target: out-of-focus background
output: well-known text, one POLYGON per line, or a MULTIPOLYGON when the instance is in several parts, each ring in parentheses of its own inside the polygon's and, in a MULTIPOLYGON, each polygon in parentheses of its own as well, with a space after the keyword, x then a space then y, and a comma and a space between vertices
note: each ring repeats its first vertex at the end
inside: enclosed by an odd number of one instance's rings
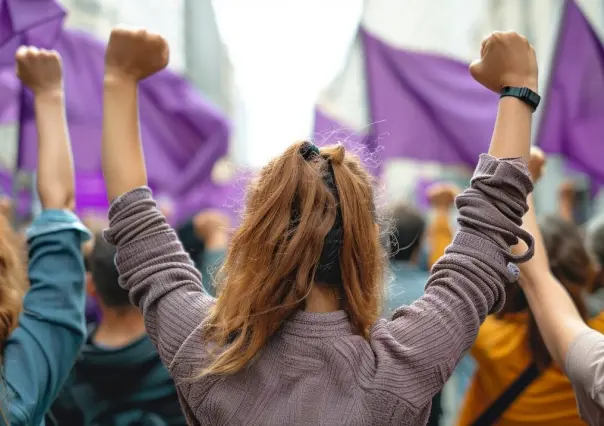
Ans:
MULTIPOLYGON (((604 331, 604 251, 601 243, 604 201, 604 0, 61 0, 0 0, 0 213, 9 212, 17 227, 25 227, 39 209, 34 186, 37 163, 37 136, 32 95, 15 76, 14 53, 21 43, 59 51, 63 62, 66 112, 75 165, 77 213, 93 231, 105 228, 108 204, 101 170, 100 155, 105 44, 112 27, 121 24, 146 28, 166 36, 171 48, 171 66, 139 83, 139 118, 150 187, 186 249, 212 285, 212 272, 228 250, 229 231, 238 225, 246 186, 262 166, 296 140, 309 138, 319 145, 339 142, 358 155, 377 179, 383 204, 400 205, 392 210, 402 245, 392 244, 393 269, 398 281, 387 296, 391 310, 410 303, 422 295, 430 266, 442 255, 454 236, 454 199, 459 187, 466 187, 480 154, 487 151, 500 97, 477 84, 468 73, 468 64, 478 56, 481 40, 493 30, 514 30, 525 35, 535 48, 539 61, 541 103, 534 116, 533 142, 547 154, 548 164, 534 195, 539 215, 558 214, 571 226, 580 226, 575 235, 560 226, 563 236, 549 249, 557 254, 551 264, 568 260, 571 275, 590 283, 576 283, 578 307, 585 294, 592 327, 604 331), (587 278, 591 260, 583 246, 583 234, 587 234, 599 272, 587 278)), ((442 392, 435 396, 430 424, 452 425, 456 418, 476 418, 516 377, 518 368, 541 353, 528 345, 529 325, 526 306, 512 306, 523 297, 517 285, 506 288, 518 292, 503 317, 489 316, 474 347, 489 338, 475 372, 471 358, 464 358, 442 392)), ((576 424, 580 422, 571 385, 553 365, 541 379, 508 414, 512 424, 576 424)), ((89 295, 87 313, 92 324, 102 319, 104 307, 94 295, 89 295)), ((567 273, 564 266, 550 264, 552 271, 567 273)))
MULTIPOLYGON (((166 167, 176 173, 157 177, 157 187, 169 204, 180 206, 180 198, 197 199, 182 209, 188 211, 205 207, 199 180, 207 179, 214 195, 211 202, 220 204, 224 198, 236 206, 239 192, 232 190, 248 175, 296 139, 315 138, 319 143, 340 140, 372 157, 370 164, 380 176, 389 198, 411 198, 422 204, 422 187, 443 178, 465 185, 478 153, 486 149, 496 106, 496 96, 485 93, 470 80, 464 66, 476 57, 481 39, 491 31, 513 29, 529 37, 539 57, 543 103, 535 118, 535 143, 554 154, 536 202, 542 213, 556 211, 558 186, 570 177, 577 190, 577 216, 592 216, 598 209, 598 188, 604 181, 603 134, 594 117, 604 112, 603 87, 602 45, 585 39, 591 31, 600 38, 604 29, 604 2, 597 0, 577 0, 583 23, 566 17, 564 0, 262 0, 247 2, 239 0, 61 0, 67 14, 64 23, 65 31, 80 30, 101 43, 106 41, 111 27, 121 24, 146 27, 167 37, 171 50, 171 70, 194 88, 179 97, 198 97, 224 120, 226 134, 213 140, 210 131, 173 132, 173 147, 157 142, 162 148, 146 147, 147 160, 154 166, 172 162, 179 165, 166 167), (196 144, 208 151, 192 165, 174 157, 195 157, 196 144), (183 180, 188 185, 166 185, 165 180, 183 180), (584 29, 562 24, 568 20, 584 29), (568 78, 577 81, 562 88, 568 78), (551 78, 557 68, 560 75, 551 78)), ((4 88, 0 151, 3 168, 9 173, 17 172, 18 179, 4 179, 4 191, 15 196, 30 184, 34 165, 23 138, 32 133, 22 129, 27 95, 9 82, 4 88)), ((85 210, 103 187, 94 177, 100 170, 96 156, 98 131, 72 131, 76 166, 81 173, 80 192, 89 193, 78 205, 85 210)), ((98 84, 100 60, 84 59, 86 48, 74 42, 67 77, 86 74, 98 84)), ((100 93, 88 91, 84 77, 68 88, 68 101, 74 99, 73 126, 84 113, 77 105, 101 102, 100 93)), ((81 120, 91 127, 100 126, 96 111, 81 120)), ((154 101, 172 108, 160 94, 150 95, 154 101)), ((142 123, 153 120, 154 115, 142 113, 142 123)), ((21 211, 26 213, 28 201, 21 201, 21 211)), ((148 134, 158 134, 165 130, 149 129, 148 134)), ((185 126, 176 119, 174 127, 185 126)), ((53 47, 50 35, 45 41, 53 47)))

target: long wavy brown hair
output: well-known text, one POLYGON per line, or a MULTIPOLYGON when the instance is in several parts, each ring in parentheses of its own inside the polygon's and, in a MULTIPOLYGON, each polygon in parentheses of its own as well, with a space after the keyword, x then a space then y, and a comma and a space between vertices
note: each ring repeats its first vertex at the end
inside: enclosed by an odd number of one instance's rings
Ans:
MULTIPOLYGON (((550 270, 559 282, 564 286, 584 320, 587 316, 587 310, 583 295, 588 291, 595 276, 595 269, 584 243, 581 233, 575 225, 559 217, 553 216, 547 216, 542 219, 539 224, 545 247, 548 255, 550 270)), ((507 313, 528 311, 529 316, 527 340, 533 359, 541 369, 547 367, 552 359, 540 333, 534 317, 530 310, 525 296, 520 287, 516 284, 506 287, 506 302, 504 308, 497 314, 501 317, 507 313)))
POLYGON ((25 267, 25 258, 24 245, 21 240, 13 230, 4 215, 0 215, 0 353, 10 333, 16 328, 18 321, 18 317, 22 308, 22 300, 27 287, 27 277, 25 267))
POLYGON ((205 337, 216 350, 210 353, 210 363, 200 374, 234 374, 252 361, 267 341, 291 314, 305 307, 305 300, 314 285, 322 285, 313 281, 326 236, 333 225, 339 207, 342 221, 342 236, 340 249, 341 287, 337 290, 352 325, 358 334, 367 338, 370 328, 379 317, 382 304, 384 274, 386 270, 387 256, 376 221, 373 179, 362 166, 358 157, 346 151, 341 144, 320 149, 320 153, 307 161, 300 153, 307 141, 294 144, 262 169, 257 180, 249 187, 245 212, 240 226, 232 239, 228 254, 218 276, 218 300, 204 323, 205 337), (339 202, 324 182, 331 163, 339 202))

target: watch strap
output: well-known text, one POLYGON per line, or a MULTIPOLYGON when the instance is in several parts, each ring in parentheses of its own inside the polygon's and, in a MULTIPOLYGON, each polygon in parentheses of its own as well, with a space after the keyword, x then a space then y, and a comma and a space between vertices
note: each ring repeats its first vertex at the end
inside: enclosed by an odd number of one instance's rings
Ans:
POLYGON ((537 93, 530 89, 526 87, 520 87, 506 86, 501 90, 500 95, 501 98, 508 96, 515 97, 522 101, 531 107, 534 112, 540 103, 541 97, 537 93))

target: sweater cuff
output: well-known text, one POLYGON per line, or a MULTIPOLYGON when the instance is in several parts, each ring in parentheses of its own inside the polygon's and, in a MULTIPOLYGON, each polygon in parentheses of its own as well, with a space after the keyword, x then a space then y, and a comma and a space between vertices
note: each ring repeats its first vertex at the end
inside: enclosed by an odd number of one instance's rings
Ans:
POLYGON ((530 178, 530 174, 527 166, 525 162, 522 158, 505 158, 499 159, 488 154, 481 154, 476 168, 474 174, 473 179, 478 179, 491 177, 495 175, 500 176, 507 176, 509 179, 518 183, 517 187, 522 190, 525 199, 533 189, 533 184, 530 178))
POLYGON ((131 205, 139 201, 153 198, 152 190, 146 186, 141 186, 125 193, 119 196, 113 200, 110 206, 108 213, 108 218, 110 222, 114 220, 119 213, 131 205))
POLYGON ((81 235, 82 242, 88 241, 92 236, 91 232, 83 225, 77 215, 72 212, 67 210, 51 209, 47 209, 35 218, 31 225, 26 229, 26 238, 28 242, 32 239, 39 236, 66 230, 73 230, 78 231, 81 235))
POLYGON ((129 239, 128 233, 124 231, 124 226, 120 226, 123 222, 127 223, 132 220, 133 214, 140 210, 147 210, 156 206, 151 189, 145 186, 142 186, 127 192, 114 199, 111 204, 108 212, 109 228, 103 231, 103 237, 110 245, 118 245, 118 240, 121 241, 125 238, 129 239))

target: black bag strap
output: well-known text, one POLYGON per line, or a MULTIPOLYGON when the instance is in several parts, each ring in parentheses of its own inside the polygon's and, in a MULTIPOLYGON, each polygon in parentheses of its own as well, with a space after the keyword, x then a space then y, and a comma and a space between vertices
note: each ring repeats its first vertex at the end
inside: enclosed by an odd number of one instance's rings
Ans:
POLYGON ((472 426, 486 426, 491 425, 497 421, 501 416, 529 385, 540 376, 541 372, 535 363, 531 363, 520 375, 472 424, 472 426))

